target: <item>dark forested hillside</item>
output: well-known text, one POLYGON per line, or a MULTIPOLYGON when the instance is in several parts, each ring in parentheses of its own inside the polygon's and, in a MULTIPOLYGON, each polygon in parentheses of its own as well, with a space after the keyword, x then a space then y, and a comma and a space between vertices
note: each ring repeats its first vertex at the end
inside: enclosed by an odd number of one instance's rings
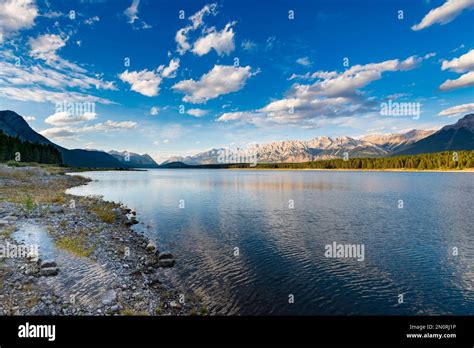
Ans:
POLYGON ((19 138, 6 135, 0 130, 0 162, 4 162, 17 159, 22 162, 32 162, 52 164, 62 164, 62 157, 60 151, 55 148, 52 144, 39 144, 20 140, 19 138), (16 158, 18 153, 21 158, 16 158))

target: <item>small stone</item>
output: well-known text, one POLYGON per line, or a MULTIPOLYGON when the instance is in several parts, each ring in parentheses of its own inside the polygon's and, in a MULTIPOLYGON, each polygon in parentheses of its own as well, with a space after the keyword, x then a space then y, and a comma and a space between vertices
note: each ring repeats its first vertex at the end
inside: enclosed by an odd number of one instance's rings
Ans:
POLYGON ((181 304, 180 304, 176 301, 171 301, 170 303, 170 307, 176 309, 180 309, 182 308, 181 304))
POLYGON ((173 267, 175 264, 175 260, 173 259, 163 259, 158 262, 158 267, 162 267, 164 268, 173 267))
POLYGON ((41 262, 40 267, 41 268, 43 269, 44 268, 57 267, 57 265, 55 261, 53 260, 46 260, 41 262))
POLYGON ((145 248, 147 252, 151 252, 149 253, 155 252, 156 248, 156 246, 151 240, 146 246, 146 248, 145 248))
POLYGON ((115 313, 119 312, 120 308, 118 305, 115 305, 110 308, 111 310, 111 312, 115 313))
POLYGON ((162 252, 160 253, 159 254, 158 259, 161 260, 168 259, 172 259, 173 257, 173 255, 169 252, 162 252))
POLYGON ((46 276, 44 277, 51 276, 56 276, 58 274, 59 270, 57 267, 51 267, 49 268, 42 268, 40 274, 42 276, 46 276))
POLYGON ((111 289, 112 290, 108 290, 104 295, 102 302, 105 305, 110 305, 116 302, 117 298, 117 296, 115 290, 111 289))
POLYGON ((50 213, 58 214, 60 213, 64 213, 64 211, 63 207, 59 206, 51 206, 49 209, 50 213))

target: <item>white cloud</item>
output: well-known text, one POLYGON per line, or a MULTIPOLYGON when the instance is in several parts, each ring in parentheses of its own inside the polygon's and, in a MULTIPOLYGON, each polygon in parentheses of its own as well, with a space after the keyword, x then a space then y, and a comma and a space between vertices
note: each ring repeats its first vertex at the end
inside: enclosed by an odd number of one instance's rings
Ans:
POLYGON ((297 63, 304 66, 308 66, 312 65, 312 63, 308 57, 301 57, 297 59, 296 62, 297 63))
POLYGON ((238 112, 233 112, 223 113, 218 119, 218 121, 222 122, 233 121, 241 121, 247 123, 252 123, 254 122, 252 121, 261 116, 263 116, 259 114, 254 112, 236 111, 238 112))
POLYGON ((455 58, 450 61, 444 60, 442 63, 442 70, 446 70, 448 69, 456 72, 461 73, 474 70, 474 48, 467 53, 463 55, 458 58, 455 58))
POLYGON ((414 68, 423 59, 416 56, 412 56, 402 61, 397 59, 389 60, 379 63, 372 63, 364 65, 355 65, 341 73, 333 72, 315 72, 313 76, 321 79, 310 85, 295 84, 292 88, 292 93, 299 98, 303 97, 306 99, 311 96, 319 95, 329 97, 349 95, 354 94, 355 90, 362 88, 372 82, 381 78, 384 72, 409 70, 414 68))
POLYGON ((192 116, 197 117, 202 117, 204 116, 209 112, 206 110, 194 108, 192 109, 188 109, 186 113, 192 116))
POLYGON ((117 122, 109 120, 103 123, 99 123, 91 126, 77 127, 55 127, 44 130, 39 133, 48 138, 57 138, 57 139, 74 137, 82 133, 105 132, 125 130, 128 130, 136 128, 137 123, 130 121, 117 122))
POLYGON ((213 49, 216 51, 219 56, 221 56, 225 54, 228 55, 235 49, 234 40, 234 34, 232 26, 236 23, 229 23, 218 33, 214 27, 210 28, 206 33, 206 35, 200 38, 195 42, 193 47, 192 52, 199 56, 202 56, 208 53, 213 49))
POLYGON ((160 65, 159 71, 161 71, 161 75, 165 78, 172 78, 176 77, 176 72, 180 65, 180 59, 178 58, 174 59, 172 59, 167 67, 161 66, 160 65))
POLYGON ((175 40, 177 44, 177 52, 182 55, 191 49, 191 44, 188 43, 188 36, 190 32, 194 31, 205 24, 203 20, 205 16, 210 14, 214 16, 217 14, 217 4, 215 3, 204 5, 204 7, 193 15, 188 18, 192 24, 178 30, 175 36, 175 40))
POLYGON ((182 101, 194 103, 204 103, 211 99, 217 98, 218 96, 238 91, 244 87, 248 78, 256 74, 251 72, 251 66, 241 67, 215 65, 212 70, 205 74, 197 81, 191 79, 178 82, 172 87, 174 90, 185 94, 182 101))
POLYGON ((130 71, 126 70, 118 76, 122 81, 130 84, 133 91, 149 97, 157 96, 161 88, 159 88, 163 78, 173 78, 177 75, 175 73, 178 68, 180 63, 179 59, 172 59, 166 68, 163 64, 156 69, 150 71, 146 69, 139 71, 130 71))
POLYGON ((58 112, 46 118, 44 122, 53 125, 64 125, 74 123, 78 123, 82 122, 89 121, 96 119, 96 114, 92 112, 87 112, 81 115, 72 115, 70 114, 66 111, 62 112, 58 112))
POLYGON ((441 116, 454 117, 471 113, 474 113, 474 103, 467 103, 469 104, 464 104, 455 106, 441 111, 438 115, 441 116))
POLYGON ((465 73, 457 79, 453 80, 447 79, 439 88, 443 91, 472 86, 474 86, 474 49, 456 59, 455 58, 450 61, 446 60, 442 62, 441 70, 450 70, 454 72, 461 73, 465 73))
POLYGON ((208 4, 204 6, 201 10, 197 12, 189 18, 191 20, 193 29, 197 29, 198 28, 204 24, 203 19, 206 15, 211 14, 215 16, 217 13, 217 4, 215 3, 211 3, 213 4, 208 4))
POLYGON ((45 34, 39 36, 35 38, 29 38, 29 44, 31 48, 30 52, 30 56, 36 59, 40 59, 44 60, 49 63, 51 63, 58 60, 59 58, 56 52, 60 49, 66 45, 67 40, 58 35, 50 34, 45 34))
POLYGON ((243 43, 241 44, 242 48, 246 51, 252 51, 257 49, 257 44, 251 40, 248 39, 241 42, 243 43))
POLYGON ((279 124, 296 124, 311 127, 317 126, 329 119, 346 117, 373 112, 377 105, 375 101, 365 96, 361 90, 372 82, 381 79, 384 72, 403 71, 415 68, 423 60, 415 55, 404 60, 397 59, 363 65, 356 65, 342 72, 332 71, 333 72, 318 71, 308 75, 307 78, 317 80, 308 84, 294 83, 283 99, 273 101, 260 109, 256 110, 231 112, 222 114, 217 120, 224 122, 233 121, 258 125, 279 124))
POLYGON ((100 17, 98 16, 94 16, 89 18, 85 20, 84 19, 84 23, 88 25, 92 25, 94 22, 98 22, 100 21, 100 17))
POLYGON ((159 108, 155 106, 151 107, 150 111, 150 115, 155 116, 159 114, 159 108))
MULTIPOLYGON (((0 62, 0 78, 9 83, 17 86, 24 85, 35 85, 39 84, 55 88, 78 87, 82 89, 87 89, 91 88, 111 90, 115 89, 113 82, 108 82, 98 78, 79 73, 71 72, 63 72, 53 69, 42 67, 41 65, 27 66, 23 66, 19 67, 12 63, 4 62, 0 62)), ((0 85, 2 85, 2 81, 0 81, 0 85)))
POLYGON ((107 132, 109 131, 124 130, 136 128, 137 123, 132 121, 128 121, 118 122, 110 120, 105 121, 107 122, 97 124, 92 126, 88 126, 81 128, 81 131, 84 132, 99 131, 103 131, 107 132))
POLYGON ((127 70, 119 75, 119 77, 121 80, 130 84, 132 90, 148 97, 157 96, 159 92, 159 86, 162 80, 162 77, 154 71, 149 71, 145 69, 141 71, 132 71, 130 72, 127 70))
POLYGON ((241 45, 242 48, 247 51, 252 51, 256 49, 257 48, 257 44, 252 41, 248 39, 247 39, 243 41, 241 45))
POLYGON ((0 3, 0 43, 2 43, 5 38, 23 29, 31 28, 34 24, 35 19, 38 15, 38 9, 34 1, 35 0, 2 0, 0 3))
POLYGON ((27 121, 35 121, 36 119, 36 117, 32 116, 26 116, 23 118, 27 121))
POLYGON ((40 15, 42 16, 50 19, 57 18, 63 16, 64 16, 64 14, 60 12, 56 11, 49 11, 40 15))
POLYGON ((436 8, 431 10, 422 20, 419 24, 412 26, 412 30, 417 31, 424 29, 434 24, 439 24, 443 25, 448 23, 455 19, 459 15, 465 10, 474 8, 474 0, 447 0, 444 4, 436 8))
POLYGON ((124 11, 125 16, 128 18, 128 23, 133 24, 138 19, 138 7, 140 3, 140 0, 132 0, 132 2, 130 6, 124 11))
POLYGON ((66 92, 52 91, 44 88, 27 86, 28 87, 17 87, 1 86, 0 84, 0 96, 3 97, 14 100, 32 102, 48 102, 55 103, 67 100, 70 102, 95 102, 105 104, 113 104, 113 102, 107 99, 98 97, 91 95, 75 92, 66 92))
POLYGON ((77 133, 72 130, 65 128, 57 127, 53 127, 55 128, 50 128, 42 131, 39 133, 49 139, 60 139, 73 137, 77 135, 77 133))
POLYGON ((451 79, 446 80, 443 84, 442 83, 439 89, 442 91, 444 91, 461 88, 472 86, 474 86, 474 71, 465 74, 455 80, 449 80, 451 79))

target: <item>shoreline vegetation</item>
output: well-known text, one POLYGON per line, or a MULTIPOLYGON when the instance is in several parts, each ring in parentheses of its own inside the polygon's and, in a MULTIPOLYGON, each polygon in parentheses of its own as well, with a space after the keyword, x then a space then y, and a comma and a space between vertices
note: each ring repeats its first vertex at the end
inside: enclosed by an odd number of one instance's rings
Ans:
POLYGON ((394 171, 407 172, 411 171, 422 172, 469 172, 474 171, 474 151, 444 151, 444 152, 413 155, 409 155, 375 158, 351 158, 346 160, 342 159, 334 159, 294 163, 258 163, 254 165, 247 163, 221 164, 189 165, 180 162, 174 162, 160 166, 161 168, 174 169, 228 169, 267 170, 335 170, 358 171, 394 171))
POLYGON ((27 166, 8 166, 0 163, 0 315, 207 315, 207 309, 193 293, 180 289, 169 281, 169 276, 176 261, 171 253, 161 250, 159 245, 131 227, 137 223, 136 213, 121 204, 106 201, 96 196, 81 197, 67 194, 66 189, 86 184, 91 180, 77 175, 64 175, 72 172, 71 168, 59 167, 55 165, 31 164, 27 166), (33 255, 13 255, 12 252, 25 249, 33 243, 39 243, 39 259, 33 255), (46 260, 41 253, 43 249, 48 251, 46 260))

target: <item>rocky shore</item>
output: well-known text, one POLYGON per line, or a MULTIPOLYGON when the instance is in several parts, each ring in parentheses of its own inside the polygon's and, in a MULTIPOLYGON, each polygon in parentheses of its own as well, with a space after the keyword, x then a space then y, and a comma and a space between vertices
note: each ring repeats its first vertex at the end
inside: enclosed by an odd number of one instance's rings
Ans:
POLYGON ((193 294, 170 286, 166 280, 176 262, 173 255, 130 227, 137 223, 136 213, 126 207, 94 197, 78 197, 65 194, 67 188, 87 183, 87 179, 77 176, 64 175, 63 168, 37 167, 9 167, 0 164, 0 315, 205 315, 207 311, 193 294))

